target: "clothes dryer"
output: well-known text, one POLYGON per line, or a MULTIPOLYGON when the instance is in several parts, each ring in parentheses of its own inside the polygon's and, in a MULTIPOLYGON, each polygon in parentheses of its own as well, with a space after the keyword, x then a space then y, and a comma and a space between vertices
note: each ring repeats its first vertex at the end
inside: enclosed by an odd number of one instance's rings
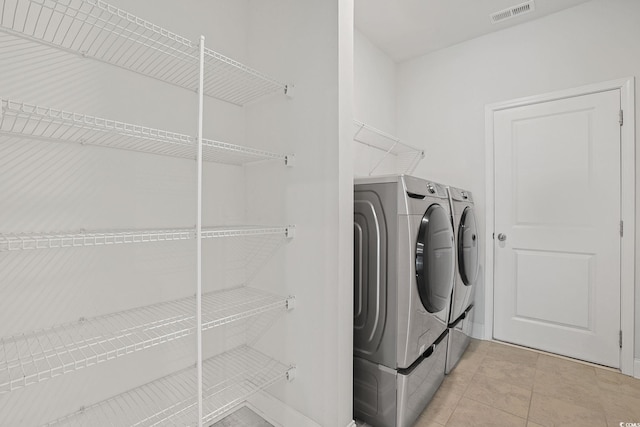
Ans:
POLYGON ((471 192, 453 187, 448 187, 455 238, 456 252, 456 271, 449 320, 449 331, 447 351, 446 371, 447 375, 456 365, 466 350, 470 341, 472 323, 473 319, 473 303, 477 279, 479 274, 479 242, 478 231, 475 216, 473 198, 471 192))
POLYGON ((356 417, 376 427, 407 427, 412 425, 436 391, 444 377, 450 303, 455 271, 454 239, 448 195, 445 187, 439 184, 404 175, 356 179, 354 191, 354 412, 356 417))

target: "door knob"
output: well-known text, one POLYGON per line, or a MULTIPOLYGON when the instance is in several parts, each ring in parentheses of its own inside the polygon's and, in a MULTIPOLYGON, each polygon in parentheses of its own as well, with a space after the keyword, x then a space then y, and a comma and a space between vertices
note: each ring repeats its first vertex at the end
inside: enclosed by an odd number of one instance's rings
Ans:
POLYGON ((505 241, 507 237, 505 234, 501 233, 499 233, 498 236, 497 235, 499 241, 505 241))

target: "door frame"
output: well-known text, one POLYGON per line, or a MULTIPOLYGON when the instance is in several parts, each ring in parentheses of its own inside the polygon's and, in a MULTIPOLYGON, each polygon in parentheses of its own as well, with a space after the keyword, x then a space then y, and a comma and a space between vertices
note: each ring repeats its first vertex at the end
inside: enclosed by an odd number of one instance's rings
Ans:
MULTIPOLYGON (((495 194, 494 179, 495 175, 494 152, 494 113, 507 109, 619 89, 621 97, 621 108, 624 112, 624 121, 621 130, 621 219, 624 223, 624 235, 621 241, 621 296, 620 307, 622 342, 620 369, 623 374, 634 376, 635 306, 635 186, 635 87, 634 76, 615 80, 491 104, 485 105, 485 178, 486 182, 485 229, 485 300, 484 339, 493 340, 494 291, 494 240, 488 237, 493 235, 495 228, 495 194)), ((640 359, 635 374, 640 376, 640 359)))

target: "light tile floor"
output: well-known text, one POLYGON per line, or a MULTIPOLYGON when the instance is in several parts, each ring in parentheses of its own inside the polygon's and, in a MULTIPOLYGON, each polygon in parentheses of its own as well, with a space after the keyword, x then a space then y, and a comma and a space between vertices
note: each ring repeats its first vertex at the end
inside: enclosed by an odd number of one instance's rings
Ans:
POLYGON ((482 427, 537 427, 542 426, 575 427, 619 427, 621 423, 640 423, 640 381, 613 371, 498 343, 473 340, 465 354, 452 373, 446 377, 440 388, 414 427, 482 427))

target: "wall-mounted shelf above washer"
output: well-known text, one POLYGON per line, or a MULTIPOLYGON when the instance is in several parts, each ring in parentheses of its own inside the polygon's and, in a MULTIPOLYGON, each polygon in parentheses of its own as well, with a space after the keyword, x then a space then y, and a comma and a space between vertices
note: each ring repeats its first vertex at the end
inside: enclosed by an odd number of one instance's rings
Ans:
POLYGON ((425 156, 424 150, 412 146, 404 142, 398 138, 357 120, 354 120, 354 141, 384 152, 384 154, 370 170, 368 175, 373 175, 377 170, 390 155, 395 157, 397 173, 411 174, 415 169, 419 163, 425 156))
MULTIPOLYGON (((99 0, 1 0, 0 29, 50 46, 114 65, 172 84, 195 91, 199 83, 199 46, 187 39, 168 30, 99 0)), ((268 94, 280 92, 287 93, 287 86, 260 72, 212 50, 205 49, 205 69, 204 94, 237 105, 243 105, 268 94)))

